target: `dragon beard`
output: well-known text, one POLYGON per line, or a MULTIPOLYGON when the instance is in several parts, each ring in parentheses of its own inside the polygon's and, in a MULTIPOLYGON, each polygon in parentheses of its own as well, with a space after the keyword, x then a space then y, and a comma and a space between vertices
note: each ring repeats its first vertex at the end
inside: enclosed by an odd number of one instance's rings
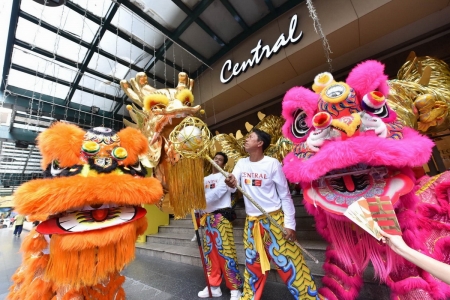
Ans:
POLYGON ((84 286, 92 286, 101 283, 107 284, 111 274, 119 272, 130 262, 135 258, 135 243, 137 236, 143 233, 147 226, 146 218, 142 218, 136 221, 112 228, 108 228, 88 233, 80 234, 52 235, 50 243, 50 251, 48 264, 45 273, 45 279, 55 283, 58 287, 69 287, 73 289, 78 289, 84 286))

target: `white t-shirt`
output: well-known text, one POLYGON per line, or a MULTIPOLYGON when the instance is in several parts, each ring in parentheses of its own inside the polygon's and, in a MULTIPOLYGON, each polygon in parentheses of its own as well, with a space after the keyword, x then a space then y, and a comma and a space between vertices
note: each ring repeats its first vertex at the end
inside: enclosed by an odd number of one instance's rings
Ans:
MULTIPOLYGON (((251 162, 248 157, 240 159, 234 168, 233 173, 242 189, 248 193, 265 211, 269 213, 277 210, 281 208, 284 213, 284 227, 295 230, 296 226, 295 217, 295 210, 286 179, 280 163, 276 159, 266 156, 262 160, 255 162, 251 162)), ((246 213, 250 216, 258 216, 262 215, 259 209, 255 206, 244 196, 246 213)))
POLYGON ((206 203, 206 207, 205 211, 208 213, 212 212, 218 209, 227 208, 231 207, 231 193, 236 190, 228 187, 225 183, 225 177, 220 173, 216 173, 208 176, 204 178, 204 183, 206 203))

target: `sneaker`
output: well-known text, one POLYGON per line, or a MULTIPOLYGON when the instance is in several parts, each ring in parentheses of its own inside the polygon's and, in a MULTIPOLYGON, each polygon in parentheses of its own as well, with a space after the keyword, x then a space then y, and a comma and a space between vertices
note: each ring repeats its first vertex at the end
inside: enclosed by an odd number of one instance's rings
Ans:
POLYGON ((240 290, 232 290, 230 291, 231 295, 230 300, 239 300, 241 296, 241 294, 240 290))
POLYGON ((194 237, 190 240, 193 242, 195 242, 197 239, 195 234, 194 237))
MULTIPOLYGON (((218 297, 222 296, 222 293, 220 287, 211 287, 211 291, 212 297, 218 297)), ((205 287, 203 290, 198 293, 198 297, 203 298, 209 298, 209 294, 208 287, 205 287)))

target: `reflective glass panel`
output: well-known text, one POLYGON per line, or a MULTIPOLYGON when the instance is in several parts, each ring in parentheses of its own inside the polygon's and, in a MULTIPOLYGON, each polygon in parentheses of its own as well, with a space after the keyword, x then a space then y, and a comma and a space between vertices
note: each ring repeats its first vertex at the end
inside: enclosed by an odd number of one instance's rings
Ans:
POLYGON ((69 59, 70 60, 81 63, 86 55, 87 49, 79 45, 53 33, 26 20, 21 18, 19 18, 16 34, 16 38, 27 43, 69 59))
POLYGON ((70 9, 66 6, 51 7, 42 5, 32 0, 22 0, 21 5, 21 10, 42 20, 56 27, 73 34, 75 37, 80 38, 87 42, 91 43, 95 34, 98 30, 99 26, 85 17, 70 9))

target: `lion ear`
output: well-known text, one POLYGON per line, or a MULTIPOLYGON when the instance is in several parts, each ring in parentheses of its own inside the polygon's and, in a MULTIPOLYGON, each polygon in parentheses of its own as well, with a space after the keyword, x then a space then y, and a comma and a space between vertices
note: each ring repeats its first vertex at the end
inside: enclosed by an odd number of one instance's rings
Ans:
POLYGON ((123 161, 124 165, 132 165, 136 163, 139 159, 139 155, 147 153, 148 149, 148 143, 146 138, 139 130, 129 127, 128 127, 121 130, 118 134, 120 138, 120 146, 125 148, 128 154, 127 158, 123 161))
POLYGON ((85 133, 86 132, 76 125, 59 122, 57 122, 49 128, 38 135, 37 140, 38 146, 42 155, 41 167, 45 170, 50 163, 54 160, 58 161, 60 167, 69 167, 80 163, 80 151, 85 133))

